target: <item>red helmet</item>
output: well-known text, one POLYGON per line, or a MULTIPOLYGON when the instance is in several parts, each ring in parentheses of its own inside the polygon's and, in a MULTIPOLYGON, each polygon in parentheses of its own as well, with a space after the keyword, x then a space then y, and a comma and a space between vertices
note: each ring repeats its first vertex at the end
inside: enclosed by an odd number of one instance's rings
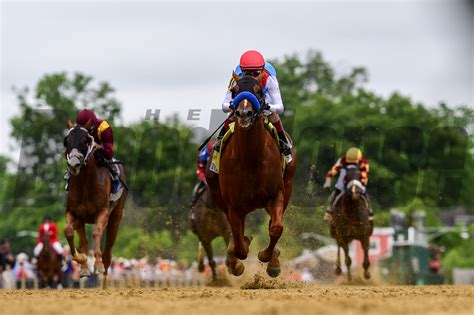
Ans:
POLYGON ((80 125, 84 126, 90 119, 94 126, 95 125, 97 121, 97 118, 95 114, 92 110, 86 109, 79 111, 77 115, 76 122, 79 126, 80 125))
POLYGON ((248 71, 259 71, 263 70, 265 64, 265 60, 262 54, 259 52, 255 50, 249 50, 242 54, 241 58, 240 59, 240 66, 241 70, 245 72, 248 71))

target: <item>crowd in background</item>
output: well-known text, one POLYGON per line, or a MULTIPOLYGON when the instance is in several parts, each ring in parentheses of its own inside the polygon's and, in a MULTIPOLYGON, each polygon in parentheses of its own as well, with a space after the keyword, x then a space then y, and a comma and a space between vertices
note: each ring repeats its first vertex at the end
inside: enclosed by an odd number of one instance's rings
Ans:
MULTIPOLYGON (((126 287, 131 286, 150 287, 195 286, 205 285, 210 277, 211 270, 207 265, 203 274, 197 272, 197 262, 190 263, 179 263, 173 260, 158 257, 151 259, 146 257, 138 259, 114 258, 109 269, 109 284, 113 287, 126 287)), ((2 240, 0 250, 0 288, 7 289, 31 289, 39 287, 37 267, 37 261, 35 257, 30 258, 26 253, 12 254, 8 240, 2 240)), ((83 278, 79 277, 80 266, 72 258, 69 247, 65 246, 64 251, 64 258, 62 266, 62 279, 60 288, 94 288, 99 286, 102 275, 94 275, 94 267, 95 260, 92 249, 88 254, 87 264, 92 276, 83 278)), ((222 267, 218 272, 223 272, 222 267)))

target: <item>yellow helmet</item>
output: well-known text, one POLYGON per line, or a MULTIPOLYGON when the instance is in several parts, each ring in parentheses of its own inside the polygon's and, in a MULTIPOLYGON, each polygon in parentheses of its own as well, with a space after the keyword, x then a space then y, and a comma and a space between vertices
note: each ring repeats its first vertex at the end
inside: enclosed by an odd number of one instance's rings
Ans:
POLYGON ((349 148, 346 153, 346 161, 349 163, 356 163, 360 161, 362 157, 362 153, 361 150, 355 147, 351 147, 353 148, 349 148))

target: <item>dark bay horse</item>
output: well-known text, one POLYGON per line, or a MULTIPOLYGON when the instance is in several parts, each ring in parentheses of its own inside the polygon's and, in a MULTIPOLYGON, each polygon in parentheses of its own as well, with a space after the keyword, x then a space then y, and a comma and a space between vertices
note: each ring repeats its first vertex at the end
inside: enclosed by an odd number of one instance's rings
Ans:
POLYGON ((352 240, 360 240, 364 253, 364 259, 363 263, 364 273, 364 277, 368 280, 371 276, 369 270, 370 263, 368 255, 369 247, 369 238, 373 231, 373 223, 369 219, 369 206, 367 196, 362 194, 362 185, 360 180, 358 167, 354 166, 347 169, 345 180, 346 190, 336 197, 332 214, 333 218, 330 225, 330 232, 332 237, 336 240, 338 248, 336 266, 336 275, 342 274, 340 258, 340 248, 343 248, 345 255, 345 262, 347 269, 347 276, 349 281, 351 281, 351 274, 350 269, 352 261, 349 255, 349 245, 352 240))
MULTIPOLYGON (((201 249, 205 250, 212 272, 213 283, 217 281, 216 263, 213 258, 213 254, 212 241, 218 237, 223 237, 226 245, 228 246, 231 238, 231 230, 224 213, 213 205, 210 199, 210 195, 207 188, 206 188, 197 201, 190 209, 189 218, 190 227, 194 234, 196 234, 201 244, 198 259, 199 264, 198 269, 200 272, 204 272, 204 256, 201 249)), ((227 257, 226 264, 229 265, 229 257, 227 257)))
MULTIPOLYGON (((81 265, 81 277, 90 275, 87 265, 88 242, 85 230, 85 224, 94 224, 92 234, 95 245, 94 255, 95 259, 94 273, 104 275, 103 288, 107 288, 107 272, 110 265, 112 256, 111 251, 117 235, 122 215, 127 193, 125 189, 119 199, 111 204, 109 200, 112 181, 109 171, 106 166, 99 165, 98 160, 95 155, 96 144, 93 137, 88 133, 87 126, 74 126, 68 121, 69 131, 65 141, 68 168, 71 174, 67 198, 66 225, 64 232, 71 250, 72 258, 81 265), (74 229, 78 232, 80 244, 80 252, 77 251, 74 245, 74 229), (106 238, 104 251, 101 250, 101 241, 104 230, 106 233, 106 238)), ((120 172, 124 178, 124 171, 120 164, 120 172)))
POLYGON ((234 72, 233 76, 236 83, 232 91, 235 95, 245 92, 250 93, 257 98, 261 106, 245 98, 235 105, 235 131, 226 146, 222 148, 219 175, 209 169, 211 161, 209 159, 206 171, 206 177, 213 201, 226 215, 232 231, 233 238, 227 249, 231 259, 230 268, 235 277, 241 275, 244 270, 244 265, 239 261, 247 258, 251 238, 245 236, 245 218, 251 212, 260 208, 265 208, 270 217, 269 228, 270 241, 267 248, 259 252, 258 257, 260 261, 268 263, 267 268, 267 274, 274 278, 280 274, 279 250, 275 247, 283 231, 282 219, 284 211, 288 205, 292 190, 292 178, 295 172, 296 160, 294 148, 292 151, 293 159, 282 175, 281 157, 278 144, 265 127, 262 112, 262 105, 263 96, 262 86, 263 74, 257 77, 248 76, 240 77, 234 72))
POLYGON ((50 241, 50 237, 46 232, 42 238, 43 248, 40 253, 38 257, 38 268, 40 284, 40 287, 44 287, 48 286, 51 288, 56 288, 62 281, 62 273, 61 269, 62 265, 61 259, 53 248, 50 241))

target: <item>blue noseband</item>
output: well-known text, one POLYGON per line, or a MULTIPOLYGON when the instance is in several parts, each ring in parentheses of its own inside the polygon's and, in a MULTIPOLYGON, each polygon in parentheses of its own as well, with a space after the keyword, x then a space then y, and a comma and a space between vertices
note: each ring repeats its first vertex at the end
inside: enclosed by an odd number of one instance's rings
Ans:
POLYGON ((259 111, 261 106, 261 105, 259 101, 255 95, 250 92, 246 91, 239 93, 234 99, 232 103, 232 108, 235 109, 242 100, 247 99, 253 106, 256 111, 259 111))

